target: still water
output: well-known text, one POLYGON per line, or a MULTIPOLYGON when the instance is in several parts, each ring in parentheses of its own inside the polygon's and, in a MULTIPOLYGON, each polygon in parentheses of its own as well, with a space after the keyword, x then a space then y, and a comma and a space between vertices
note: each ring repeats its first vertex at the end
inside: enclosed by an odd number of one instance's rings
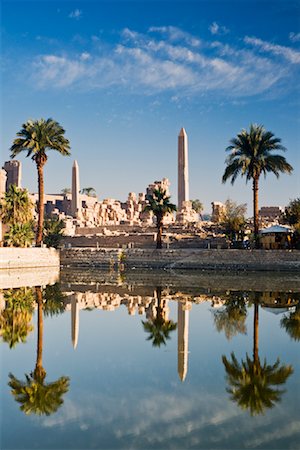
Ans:
POLYGON ((211 273, 139 273, 123 274, 96 272, 61 272, 60 282, 51 285, 2 289, 0 296, 1 378, 1 449, 190 449, 300 449, 300 276, 258 275, 231 275, 211 273))

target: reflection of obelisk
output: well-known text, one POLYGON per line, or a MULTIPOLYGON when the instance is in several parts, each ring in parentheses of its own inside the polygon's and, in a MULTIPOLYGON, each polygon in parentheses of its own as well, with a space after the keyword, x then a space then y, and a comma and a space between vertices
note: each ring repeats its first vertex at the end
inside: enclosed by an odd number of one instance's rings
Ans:
POLYGON ((180 378, 182 382, 185 380, 188 368, 188 340, 189 334, 188 336, 189 330, 189 311, 191 308, 190 302, 183 303, 178 300, 178 332, 178 373, 180 378))
POLYGON ((186 132, 184 128, 181 128, 178 138, 178 211, 180 212, 183 206, 183 202, 189 200, 189 187, 188 164, 188 140, 186 132))
POLYGON ((80 201, 79 192, 80 188, 79 179, 79 169, 77 161, 75 160, 73 164, 72 171, 72 195, 71 208, 72 216, 77 218, 80 212, 80 201))
POLYGON ((71 329, 73 349, 76 349, 78 341, 79 329, 79 308, 76 296, 76 294, 72 294, 71 305, 71 325, 72 331, 71 329))

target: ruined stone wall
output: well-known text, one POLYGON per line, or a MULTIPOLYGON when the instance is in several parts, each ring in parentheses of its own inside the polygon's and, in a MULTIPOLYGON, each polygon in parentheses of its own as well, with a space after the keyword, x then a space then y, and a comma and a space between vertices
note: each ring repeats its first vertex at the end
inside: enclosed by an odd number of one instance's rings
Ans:
POLYGON ((42 248, 5 248, 3 246, 0 250, 0 269, 10 269, 29 268, 52 267, 58 267, 60 263, 59 256, 59 251, 54 249, 42 248))
POLYGON ((143 269, 147 268, 160 269, 189 269, 247 271, 300 271, 300 250, 246 250, 224 249, 220 250, 216 249, 172 249, 168 250, 136 249, 120 249, 72 248, 61 250, 61 263, 63 266, 104 267, 117 267, 122 263, 126 269, 139 268, 143 269))

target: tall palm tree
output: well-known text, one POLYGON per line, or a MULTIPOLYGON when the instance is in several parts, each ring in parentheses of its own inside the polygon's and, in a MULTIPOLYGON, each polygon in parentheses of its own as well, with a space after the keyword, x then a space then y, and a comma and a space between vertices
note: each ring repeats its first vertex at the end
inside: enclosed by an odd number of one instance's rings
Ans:
POLYGON ((257 299, 254 304, 254 322, 253 326, 254 330, 253 339, 253 360, 246 354, 246 361, 242 360, 240 365, 232 351, 230 362, 223 354, 222 359, 226 371, 228 385, 227 392, 231 395, 231 399, 239 405, 243 409, 249 409, 251 415, 263 414, 265 409, 274 407, 275 403, 280 401, 282 394, 286 391, 275 388, 284 384, 293 372, 292 366, 288 365, 280 365, 279 357, 273 366, 267 364, 266 359, 261 363, 258 352, 258 328, 259 322, 258 303, 257 299))
POLYGON ((230 140, 231 145, 225 150, 231 152, 226 159, 227 166, 222 178, 224 184, 230 177, 232 185, 239 175, 246 177, 246 181, 252 180, 253 194, 253 210, 254 232, 256 247, 258 247, 258 232, 259 228, 258 207, 258 199, 259 179, 262 173, 265 177, 269 171, 274 173, 278 179, 280 172, 287 173, 291 173, 293 169, 283 156, 272 153, 275 151, 286 151, 285 147, 281 143, 281 139, 274 137, 273 133, 265 130, 262 125, 251 124, 249 132, 244 129, 234 138, 230 140))
POLYGON ((69 378, 64 376, 53 382, 49 383, 45 383, 46 373, 42 363, 43 341, 43 295, 41 287, 36 287, 36 298, 38 306, 38 329, 37 352, 36 363, 34 371, 30 375, 25 374, 26 381, 18 380, 11 372, 9 375, 10 380, 8 384, 12 390, 11 391, 17 402, 21 404, 20 409, 26 414, 49 415, 57 411, 63 402, 63 395, 69 390, 69 378))
POLYGON ((152 194, 148 195, 147 198, 149 204, 145 206, 144 211, 154 212, 153 213, 156 218, 157 234, 157 243, 156 248, 161 250, 162 245, 163 220, 166 214, 174 212, 177 210, 176 205, 170 203, 170 196, 168 196, 165 190, 160 187, 154 190, 152 194))
POLYGON ((64 156, 70 155, 70 142, 64 137, 65 131, 59 123, 50 118, 46 120, 43 118, 39 120, 29 120, 22 125, 22 129, 17 133, 17 137, 14 141, 10 149, 12 158, 14 158, 23 151, 27 152, 27 158, 29 155, 36 164, 38 175, 38 222, 36 240, 36 245, 40 246, 42 242, 43 234, 44 208, 44 166, 46 163, 48 158, 47 153, 50 150, 55 150, 64 156))
POLYGON ((166 320, 162 303, 162 287, 157 287, 155 293, 157 300, 156 313, 155 317, 147 321, 142 321, 143 327, 145 332, 149 333, 147 340, 151 340, 154 347, 160 347, 162 344, 166 346, 166 340, 170 339, 170 332, 176 330, 177 324, 170 320, 166 320))
POLYGON ((31 221, 33 217, 33 204, 28 195, 28 190, 19 188, 15 184, 11 184, 8 189, 0 203, 0 212, 1 218, 3 223, 11 225, 20 225, 31 221))

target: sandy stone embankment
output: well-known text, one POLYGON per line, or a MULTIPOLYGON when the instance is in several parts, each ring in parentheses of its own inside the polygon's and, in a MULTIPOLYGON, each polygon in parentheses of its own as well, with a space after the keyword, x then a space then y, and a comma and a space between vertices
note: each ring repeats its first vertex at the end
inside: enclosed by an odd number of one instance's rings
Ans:
POLYGON ((59 267, 60 263, 60 258, 59 251, 55 249, 51 248, 8 248, 2 247, 0 250, 0 269, 19 269, 30 268, 53 267, 59 267))
POLYGON ((61 250, 61 265, 67 267, 94 267, 105 268, 117 266, 121 263, 127 269, 145 269, 149 268, 156 269, 178 269, 182 270, 189 269, 212 270, 247 271, 271 271, 300 272, 300 250, 253 250, 217 249, 164 249, 160 250, 144 249, 75 248, 61 250))

